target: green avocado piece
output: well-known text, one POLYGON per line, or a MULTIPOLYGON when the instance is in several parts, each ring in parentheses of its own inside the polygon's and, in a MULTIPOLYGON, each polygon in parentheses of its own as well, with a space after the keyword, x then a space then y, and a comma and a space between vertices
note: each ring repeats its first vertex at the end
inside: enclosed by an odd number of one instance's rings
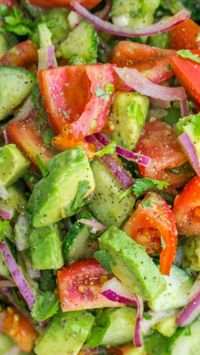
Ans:
POLYGON ((63 261, 61 245, 61 238, 57 224, 37 229, 33 229, 30 234, 30 245, 31 253, 33 268, 37 270, 52 270, 61 268, 63 265, 63 261))
POLYGON ((158 268, 150 257, 139 244, 138 244, 125 233, 116 227, 110 227, 100 238, 100 249, 105 250, 110 254, 112 272, 130 291, 141 295, 146 300, 152 300, 159 296, 166 288, 166 283, 158 268))
POLYGON ((35 228, 38 228, 50 225, 64 218, 76 214, 83 205, 86 197, 94 191, 95 185, 93 176, 87 156, 82 147, 77 147, 58 154, 51 159, 47 164, 47 170, 49 171, 49 175, 41 180, 36 184, 27 206, 27 210, 30 215, 32 215, 32 223, 35 228))
POLYGON ((155 329, 161 334, 166 337, 169 337, 173 336, 176 331, 178 326, 176 321, 176 317, 174 316, 172 316, 160 322, 154 326, 154 330, 155 329))
POLYGON ((127 196, 124 195, 124 191, 118 182, 105 165, 100 161, 94 160, 91 165, 94 176, 96 186, 94 195, 89 205, 89 208, 93 215, 100 221, 107 226, 111 226, 113 225, 119 227, 123 224, 126 219, 131 215, 135 202, 134 196, 130 194, 127 196))
POLYGON ((128 307, 123 307, 125 308, 101 310, 97 316, 95 322, 95 326, 94 326, 85 346, 91 348, 98 347, 99 345, 110 346, 114 346, 131 342, 133 335, 134 328, 136 317, 136 309, 128 307))
POLYGON ((0 180, 3 184, 3 185, 7 187, 15 183, 26 171, 29 168, 30 164, 29 160, 20 152, 14 144, 8 144, 0 148, 0 180))
POLYGON ((140 134, 145 124, 145 121, 148 113, 149 103, 149 99, 143 95, 133 92, 118 92, 115 97, 112 109, 111 118, 113 125, 113 130, 112 134, 113 138, 118 144, 123 146, 128 149, 133 150, 140 136, 140 134))
POLYGON ((7 201, 2 201, 2 204, 0 199, 0 204, 10 208, 12 208, 18 213, 22 212, 25 208, 27 203, 27 199, 23 192, 21 190, 17 185, 13 185, 7 188, 7 190, 9 195, 8 199, 5 200, 7 201))
POLYGON ((90 313, 83 311, 75 311, 77 312, 58 313, 53 319, 48 327, 41 336, 37 342, 35 349, 36 355, 77 355, 81 349, 89 334, 93 325, 94 321, 94 317, 90 313))

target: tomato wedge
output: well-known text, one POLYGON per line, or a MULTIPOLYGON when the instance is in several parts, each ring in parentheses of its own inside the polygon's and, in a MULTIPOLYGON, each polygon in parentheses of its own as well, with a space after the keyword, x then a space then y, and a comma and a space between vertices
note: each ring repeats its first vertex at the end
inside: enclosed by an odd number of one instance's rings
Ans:
POLYGON ((150 46, 132 42, 133 41, 120 41, 114 48, 111 54, 110 61, 115 64, 121 67, 132 67, 137 69, 142 72, 146 75, 148 79, 156 83, 160 83, 168 79, 173 76, 173 72, 170 68, 170 58, 175 55, 175 51, 171 50, 153 47, 150 46))
POLYGON ((200 48, 200 26, 192 20, 188 18, 188 20, 183 22, 177 26, 175 26, 169 33, 170 48, 177 50, 184 49, 196 49, 200 48))
MULTIPOLYGON (((29 0, 29 1, 31 4, 43 7, 70 7, 70 5, 72 1, 70 0, 50 0, 52 1, 46 0, 29 0)), ((89 9, 93 8, 98 5, 101 1, 102 0, 78 0, 83 6, 89 9)))
POLYGON ((177 233, 175 221, 174 216, 169 206, 165 200, 159 195, 153 192, 149 192, 145 197, 138 205, 135 211, 123 228, 126 233, 140 244, 140 237, 142 237, 143 233, 150 233, 150 243, 152 231, 154 231, 154 237, 156 236, 163 239, 165 245, 160 254, 160 270, 162 274, 168 275, 175 257, 177 241, 177 233))
POLYGON ((30 118, 20 121, 14 121, 9 123, 6 130, 9 140, 23 150, 27 156, 33 163, 34 165, 38 166, 37 155, 41 160, 45 164, 53 155, 53 154, 48 145, 44 144, 42 138, 39 134, 36 129, 35 120, 34 118, 30 118))
POLYGON ((84 261, 76 262, 65 267, 62 270, 58 271, 57 282, 62 311, 64 312, 77 310, 97 308, 110 307, 120 307, 119 303, 110 301, 100 294, 103 283, 108 280, 109 275, 106 271, 97 261, 93 259, 89 259, 84 261))
POLYGON ((40 88, 45 100, 46 108, 51 122, 57 133, 60 133, 65 126, 64 134, 66 134, 66 130, 71 132, 75 139, 79 139, 87 135, 101 131, 105 124, 112 102, 113 92, 109 92, 109 88, 114 91, 114 87, 116 80, 116 76, 114 72, 112 64, 89 65, 69 66, 40 71, 39 76, 40 88))
POLYGON ((171 126, 164 122, 158 120, 152 119, 147 123, 143 132, 141 135, 136 147, 135 151, 148 156, 152 159, 149 165, 145 167, 143 166, 139 166, 140 171, 143 177, 147 177, 168 181, 170 184, 170 188, 176 188, 183 185, 191 177, 191 173, 186 170, 178 173, 172 171, 172 169, 179 167, 187 161, 186 157, 177 141, 175 132, 171 126))
MULTIPOLYGON (((190 96, 200 105, 200 63, 195 62, 191 60, 183 58, 178 55, 172 58, 171 59, 171 64, 174 72, 180 82, 185 88, 190 96)), ((200 50, 195 50, 191 52, 200 56, 200 50)))
POLYGON ((35 45, 29 40, 27 40, 16 45, 6 52, 0 60, 0 65, 7 66, 13 66, 26 67, 34 63, 37 63, 37 57, 38 59, 37 53, 37 49, 35 45))
POLYGON ((8 307, 4 313, 5 315, 3 319, 2 327, 2 331, 6 334, 12 338, 12 339, 21 350, 25 352, 29 352, 32 350, 34 343, 37 338, 38 335, 32 324, 18 311, 12 307, 8 307))
POLYGON ((177 227, 180 234, 188 236, 200 236, 200 177, 196 176, 187 183, 180 194, 175 198, 173 212, 175 216, 177 227))

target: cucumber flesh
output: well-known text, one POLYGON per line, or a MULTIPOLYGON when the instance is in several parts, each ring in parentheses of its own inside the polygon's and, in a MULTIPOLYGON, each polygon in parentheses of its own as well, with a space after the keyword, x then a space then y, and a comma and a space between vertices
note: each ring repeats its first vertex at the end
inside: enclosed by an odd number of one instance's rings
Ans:
POLYGON ((32 73, 22 68, 8 67, 0 67, 0 120, 5 119, 16 107, 20 105, 23 101, 30 93, 33 87, 35 80, 35 75, 32 73))
POLYGON ((191 324, 190 329, 190 334, 184 335, 179 336, 175 341, 171 348, 171 350, 170 355, 199 355, 200 353, 200 334, 199 336, 200 328, 200 318, 199 318, 191 324))

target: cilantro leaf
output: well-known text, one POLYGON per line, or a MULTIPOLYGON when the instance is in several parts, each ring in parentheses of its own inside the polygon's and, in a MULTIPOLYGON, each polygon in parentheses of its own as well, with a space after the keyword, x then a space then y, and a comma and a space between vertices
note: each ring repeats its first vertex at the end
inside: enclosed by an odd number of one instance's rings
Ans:
POLYGON ((23 13, 18 7, 15 6, 11 8, 9 12, 8 11, 4 17, 4 23, 0 30, 2 30, 6 32, 10 32, 15 34, 19 36, 24 36, 29 34, 32 32, 32 28, 33 24, 31 20, 27 18, 24 18, 24 14, 23 13))
POLYGON ((35 158, 39 168, 41 172, 43 177, 46 177, 49 173, 48 169, 47 168, 41 159, 39 155, 35 155, 37 156, 35 158))
POLYGON ((140 178, 138 179, 137 179, 132 188, 136 198, 140 197, 141 195, 150 190, 155 189, 162 190, 168 187, 169 185, 170 184, 166 181, 162 181, 149 178, 140 178))
POLYGON ((44 321, 50 318, 58 312, 59 308, 59 301, 56 297, 54 293, 48 291, 46 292, 41 292, 37 297, 32 309, 32 311, 31 313, 33 318, 37 321, 44 321))
POLYGON ((2 221, 1 219, 0 224, 0 241, 4 241, 6 237, 7 238, 8 236, 8 239, 11 235, 12 229, 10 224, 9 221, 2 221))
POLYGON ((143 318, 147 320, 151 320, 153 316, 150 314, 146 312, 144 312, 143 317, 143 318))
POLYGON ((50 128, 48 128, 45 132, 43 138, 44 143, 47 144, 51 144, 52 139, 55 135, 54 131, 50 128))
POLYGON ((96 252, 93 255, 96 260, 110 273, 112 272, 112 264, 114 264, 114 261, 111 255, 105 250, 100 250, 96 252))
POLYGON ((117 144, 116 143, 115 141, 111 141, 110 143, 99 151, 95 153, 95 156, 102 157, 105 155, 112 154, 114 154, 116 149, 117 144))
POLYGON ((84 180, 79 183, 78 189, 76 195, 76 196, 70 208, 71 213, 76 214, 85 204, 85 195, 88 190, 90 186, 88 181, 84 180))
POLYGON ((195 62, 200 63, 200 58, 198 54, 195 54, 193 53, 189 50, 180 50, 176 52, 179 53, 177 54, 183 58, 188 59, 195 62))

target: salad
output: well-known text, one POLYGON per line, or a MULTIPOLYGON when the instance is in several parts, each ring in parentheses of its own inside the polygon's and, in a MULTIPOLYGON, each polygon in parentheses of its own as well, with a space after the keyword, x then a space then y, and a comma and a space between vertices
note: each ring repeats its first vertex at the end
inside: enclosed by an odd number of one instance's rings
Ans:
POLYGON ((200 355, 200 104, 200 2, 195 0, 72 0, 0 0, 0 246, 0 355, 200 355))

